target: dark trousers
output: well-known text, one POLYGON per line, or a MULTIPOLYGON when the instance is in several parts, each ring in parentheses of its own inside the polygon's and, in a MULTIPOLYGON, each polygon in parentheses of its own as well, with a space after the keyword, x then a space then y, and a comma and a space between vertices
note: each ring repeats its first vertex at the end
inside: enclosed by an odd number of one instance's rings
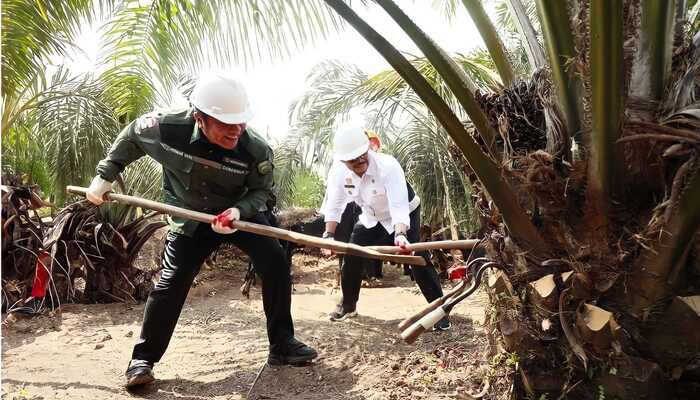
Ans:
MULTIPOLYGON (((293 336, 293 324, 290 311, 291 303, 291 289, 290 266, 280 245, 276 239, 239 231, 229 235, 222 235, 213 231, 209 225, 201 224, 191 238, 171 231, 167 236, 163 256, 161 277, 149 296, 145 308, 143 324, 140 339, 134 347, 132 358, 158 362, 165 352, 171 338, 191 285, 205 259, 224 242, 232 243, 248 255, 256 266, 256 270, 262 277, 262 292, 264 310, 267 320, 267 328, 268 338, 271 346, 283 344, 293 336)), ((248 220, 260 224, 269 225, 268 220, 261 212, 248 220)))
MULTIPOLYGON (((341 287, 343 295, 342 304, 346 310, 354 310, 359 297, 362 275, 363 258, 345 254, 341 270, 341 287)), ((425 267, 411 266, 413 276, 422 293, 429 303, 443 295, 437 272, 430 262, 428 252, 416 252, 416 255, 424 257, 428 263, 425 267)), ((394 234, 389 234, 385 228, 379 223, 372 228, 366 228, 359 222, 354 228, 350 239, 350 243, 366 246, 371 245, 394 245, 394 234)), ((407 233, 407 238, 411 243, 419 241, 420 213, 420 206, 410 214, 410 228, 407 233)))
MULTIPOLYGON (((352 232, 362 211, 360 207, 354 202, 350 202, 346 207, 336 228, 334 239, 345 243, 349 242, 352 232)), ((362 273, 361 275, 363 279, 376 278, 382 278, 382 261, 373 259, 363 259, 362 273)), ((338 255, 339 267, 342 267, 344 255, 340 254, 338 255)), ((411 188, 409 193, 413 193, 411 188)))

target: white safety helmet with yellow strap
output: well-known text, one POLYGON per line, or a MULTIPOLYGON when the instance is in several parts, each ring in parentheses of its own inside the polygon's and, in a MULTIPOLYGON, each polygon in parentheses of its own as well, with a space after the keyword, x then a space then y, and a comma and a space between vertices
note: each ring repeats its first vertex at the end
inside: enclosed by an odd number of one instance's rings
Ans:
POLYGON ((190 96, 190 101, 194 107, 206 114, 226 124, 237 124, 246 123, 252 119, 253 114, 251 110, 246 90, 242 83, 238 80, 224 75, 220 73, 211 73, 207 74, 203 74, 198 80, 190 96))

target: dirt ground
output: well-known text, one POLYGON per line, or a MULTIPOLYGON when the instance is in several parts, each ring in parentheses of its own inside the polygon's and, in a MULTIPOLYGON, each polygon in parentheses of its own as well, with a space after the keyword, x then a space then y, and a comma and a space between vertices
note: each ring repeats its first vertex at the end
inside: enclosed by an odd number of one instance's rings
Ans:
POLYGON ((426 334, 411 346, 400 341, 396 326, 400 320, 421 308, 425 303, 416 286, 394 266, 384 265, 385 279, 362 289, 357 318, 342 322, 330 322, 327 317, 340 295, 335 282, 336 262, 298 253, 294 258, 295 280, 292 308, 297 337, 318 350, 320 355, 312 365, 303 367, 266 367, 250 396, 248 392, 268 353, 259 286, 252 289, 250 299, 243 298, 239 289, 244 272, 243 262, 217 261, 216 266, 204 268, 191 291, 167 353, 155 369, 157 383, 134 393, 125 391, 123 373, 140 330, 143 304, 65 305, 58 312, 27 319, 3 315, 2 344, 2 399, 159 399, 404 399, 470 399, 468 394, 481 392, 489 366, 486 356, 488 345, 482 326, 486 296, 479 291, 453 311, 451 331, 426 334))

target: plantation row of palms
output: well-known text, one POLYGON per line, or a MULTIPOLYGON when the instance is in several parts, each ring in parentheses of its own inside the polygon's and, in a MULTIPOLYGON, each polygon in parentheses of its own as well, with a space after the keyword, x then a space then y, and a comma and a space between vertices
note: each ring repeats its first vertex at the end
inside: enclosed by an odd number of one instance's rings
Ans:
MULTIPOLYGON (((120 129, 136 117, 157 107, 171 103, 173 91, 201 68, 230 65, 236 60, 254 63, 259 60, 288 56, 305 44, 338 28, 338 18, 320 1, 252 1, 240 2, 218 1, 173 1, 87 0, 30 2, 10 0, 2 4, 2 96, 3 100, 2 127, 4 170, 28 174, 58 205, 64 201, 65 184, 86 184, 94 173, 94 167, 120 129), (75 42, 82 28, 100 25, 101 49, 95 73, 76 75, 62 67, 53 65, 57 56, 66 56, 75 51, 75 42)), ((156 195, 159 184, 157 167, 145 160, 124 177, 132 192, 149 196, 156 195)))
MULTIPOLYGON (((280 201, 285 202, 294 191, 295 171, 317 174, 330 163, 329 140, 333 127, 357 106, 367 110, 368 124, 383 135, 385 148, 398 156, 425 203, 428 222, 466 231, 477 228, 489 256, 504 266, 505 272, 492 275, 488 286, 493 310, 488 316, 501 344, 515 362, 509 365, 519 394, 533 398, 641 398, 690 397, 700 389, 700 174, 698 164, 700 137, 700 1, 686 0, 568 0, 563 8, 561 0, 498 0, 495 26, 478 0, 435 1, 449 19, 458 7, 466 7, 488 48, 465 55, 448 55, 390 0, 374 0, 403 30, 425 56, 408 59, 353 11, 364 3, 341 1, 205 2, 164 0, 148 2, 129 1, 3 2, 3 168, 29 174, 60 202, 65 183, 85 183, 118 128, 169 97, 170 90, 198 68, 213 48, 222 61, 286 55, 306 42, 346 25, 358 31, 393 67, 370 77, 354 66, 328 61, 316 67, 309 79, 309 90, 291 109, 292 132, 276 147, 280 201), (99 75, 74 77, 60 68, 47 77, 48 59, 69 49, 81 21, 106 19, 103 67, 99 75)), ((157 167, 146 161, 125 178, 130 192, 155 197, 157 167)))

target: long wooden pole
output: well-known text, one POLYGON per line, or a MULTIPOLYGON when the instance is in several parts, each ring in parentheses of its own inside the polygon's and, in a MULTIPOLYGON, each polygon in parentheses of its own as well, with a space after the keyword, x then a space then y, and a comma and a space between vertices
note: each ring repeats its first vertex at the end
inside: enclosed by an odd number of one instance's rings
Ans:
MULTIPOLYGON (((233 221, 232 227, 239 230, 310 246, 331 249, 338 253, 359 256, 374 259, 384 260, 399 264, 408 264, 420 266, 425 266, 426 262, 424 258, 418 256, 398 255, 386 254, 354 244, 319 238, 313 236, 269 226, 243 221, 233 221)), ((181 217, 205 223, 210 224, 216 216, 210 214, 194 211, 154 201, 133 196, 111 193, 104 194, 105 199, 161 212, 174 216, 181 217)), ((67 186, 66 190, 71 193, 85 195, 87 188, 75 186, 67 186)))
MULTIPOLYGON (((481 241, 477 239, 469 239, 467 240, 451 240, 427 242, 412 243, 406 246, 406 249, 413 252, 417 251, 421 251, 443 249, 472 249, 481 241)), ((382 253, 393 254, 399 253, 402 249, 396 246, 365 246, 365 248, 371 249, 382 253)))

